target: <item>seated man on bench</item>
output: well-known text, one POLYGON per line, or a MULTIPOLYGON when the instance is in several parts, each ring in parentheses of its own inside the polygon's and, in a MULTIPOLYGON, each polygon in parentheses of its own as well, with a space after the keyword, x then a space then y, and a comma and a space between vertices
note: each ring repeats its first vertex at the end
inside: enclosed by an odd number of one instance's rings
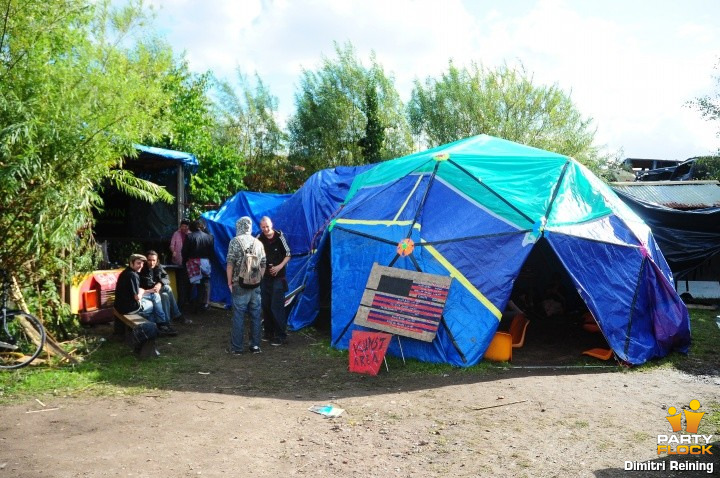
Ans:
POLYGON ((116 285, 114 308, 122 314, 137 314, 156 324, 159 335, 164 336, 174 336, 178 333, 171 327, 162 307, 160 296, 152 291, 146 291, 141 288, 139 274, 146 260, 145 256, 138 254, 132 254, 129 259, 129 265, 120 273, 116 285))
POLYGON ((178 306, 171 287, 169 277, 163 266, 158 263, 158 254, 153 250, 149 250, 146 254, 147 261, 144 265, 140 272, 140 287, 149 293, 151 291, 160 296, 164 314, 167 318, 180 323, 189 324, 193 321, 184 318, 178 306))

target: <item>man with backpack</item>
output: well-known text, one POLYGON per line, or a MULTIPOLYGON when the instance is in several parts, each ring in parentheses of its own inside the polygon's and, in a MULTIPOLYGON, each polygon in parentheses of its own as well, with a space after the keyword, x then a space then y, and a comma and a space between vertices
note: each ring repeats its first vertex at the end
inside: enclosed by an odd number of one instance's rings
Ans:
POLYGON ((236 222, 236 235, 230 242, 228 248, 226 273, 229 287, 232 295, 233 309, 231 339, 227 352, 236 355, 242 354, 244 349, 245 313, 249 313, 251 320, 250 349, 252 353, 260 353, 261 327, 261 319, 260 315, 261 303, 260 284, 266 268, 266 258, 264 248, 261 242, 251 235, 252 227, 252 220, 245 215, 236 222))

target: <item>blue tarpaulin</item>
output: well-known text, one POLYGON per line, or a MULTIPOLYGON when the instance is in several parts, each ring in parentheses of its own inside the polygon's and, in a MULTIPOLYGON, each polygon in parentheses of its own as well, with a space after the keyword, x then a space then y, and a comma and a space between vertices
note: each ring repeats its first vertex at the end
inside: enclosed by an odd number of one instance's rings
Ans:
MULTIPOLYGON (((609 187, 573 158, 482 135, 364 168, 337 168, 316 173, 292 198, 276 198, 279 204, 231 200, 222 219, 216 213, 206 215, 212 233, 220 222, 231 231, 215 239, 220 270, 224 272, 226 248, 238 216, 270 215, 276 227, 287 233, 294 257, 289 268, 290 290, 301 289, 289 319, 290 328, 297 329, 311 324, 318 315, 321 284, 319 262, 328 260, 331 294, 331 343, 346 349, 353 329, 361 328, 353 323, 373 263, 452 277, 441 326, 431 343, 411 339, 403 340, 403 355, 425 361, 470 366, 480 362, 493 336, 524 263, 538 243, 550 246, 618 358, 634 365, 676 351, 687 353, 690 341, 689 313, 672 286, 672 274, 647 225, 615 195, 609 187), (397 244, 408 237, 416 244, 412 255, 398 257, 397 244)), ((402 354, 394 340, 387 353, 402 354)), ((214 301, 223 290, 213 290, 214 301)), ((227 290, 223 272, 221 289, 227 290)))
MULTIPOLYGON (((250 216, 253 220, 253 234, 260 234, 259 223, 263 216, 271 217, 274 228, 283 231, 291 249, 292 257, 287 267, 287 276, 289 284, 289 294, 303 289, 308 263, 330 218, 337 212, 348 191, 354 177, 372 166, 360 166, 356 167, 338 167, 320 171, 312 175, 295 194, 277 194, 241 191, 225 202, 219 210, 204 213, 203 217, 208 225, 208 230, 215 238, 215 250, 216 256, 213 262, 211 300, 230 305, 231 299, 225 273, 227 250, 230 240, 236 233, 235 223, 241 216, 250 216)), ((290 329, 298 329, 313 322, 315 316, 307 323, 299 323, 291 316, 289 320, 290 329)), ((305 302, 313 295, 310 291, 304 298, 305 302)))

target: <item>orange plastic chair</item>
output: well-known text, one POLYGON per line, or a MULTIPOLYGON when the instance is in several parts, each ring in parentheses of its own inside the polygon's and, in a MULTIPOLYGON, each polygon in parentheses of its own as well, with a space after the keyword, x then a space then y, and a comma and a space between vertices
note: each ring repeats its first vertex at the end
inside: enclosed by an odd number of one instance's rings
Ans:
POLYGON ((599 333, 600 329, 595 320, 594 316, 588 311, 582 316, 583 320, 583 324, 582 326, 585 331, 592 333, 599 333))
POLYGON ((593 348, 582 352, 582 354, 586 355, 602 360, 606 361, 613 357, 613 353, 612 349, 597 348, 593 348))
POLYGON ((496 332, 483 357, 488 360, 501 362, 510 361, 512 358, 512 336, 505 332, 496 332))
POLYGON ((512 348, 520 348, 524 345, 525 335, 527 328, 529 324, 529 321, 524 314, 517 314, 513 319, 511 323, 509 331, 512 338, 512 348))
POLYGON ((601 331, 600 330, 599 326, 595 324, 586 323, 582 326, 585 331, 592 333, 598 333, 601 331))

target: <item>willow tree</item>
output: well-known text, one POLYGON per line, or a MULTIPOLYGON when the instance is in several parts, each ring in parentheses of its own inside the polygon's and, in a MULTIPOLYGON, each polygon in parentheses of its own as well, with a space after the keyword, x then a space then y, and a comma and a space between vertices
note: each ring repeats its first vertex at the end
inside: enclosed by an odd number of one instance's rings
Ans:
POLYGON ((258 75, 252 81, 238 69, 236 85, 225 81, 218 84, 216 105, 218 114, 218 125, 216 142, 234 151, 240 160, 245 173, 243 180, 247 189, 259 191, 286 191, 293 188, 288 185, 287 157, 284 153, 286 140, 286 136, 278 122, 278 100, 258 75))
POLYGON ((409 127, 404 112, 404 107, 394 86, 394 79, 386 73, 372 54, 368 68, 358 59, 352 45, 348 43, 343 47, 335 46, 337 59, 324 58, 318 71, 304 70, 301 75, 299 91, 295 95, 296 112, 289 121, 289 156, 292 161, 306 168, 308 173, 339 165, 354 165, 365 164, 373 160, 394 158, 409 153, 412 145, 409 127), (374 145, 380 138, 382 142, 379 148, 374 145), (365 154, 378 148, 380 153, 365 154))
POLYGON ((131 143, 152 134, 157 111, 168 103, 168 96, 162 89, 160 80, 172 64, 172 52, 167 46, 149 36, 143 26, 147 19, 140 2, 115 10, 108 1, 76 0, 0 0, 0 224, 4 225, 0 239, 0 266, 20 277, 23 284, 31 286, 35 314, 45 315, 46 323, 59 325, 63 308, 55 286, 70 274, 92 246, 93 209, 102 205, 98 190, 106 179, 137 196, 152 200, 168 195, 158 188, 137 179, 121 168, 123 157, 135 153, 131 143))
POLYGON ((486 134, 571 156, 597 170, 598 150, 593 144, 596 130, 592 127, 592 119, 583 117, 568 95, 557 85, 536 85, 523 68, 512 68, 506 65, 492 70, 472 64, 470 68, 458 68, 451 61, 448 70, 438 78, 428 78, 422 83, 416 80, 408 107, 408 115, 413 135, 431 147, 479 134, 486 134))

